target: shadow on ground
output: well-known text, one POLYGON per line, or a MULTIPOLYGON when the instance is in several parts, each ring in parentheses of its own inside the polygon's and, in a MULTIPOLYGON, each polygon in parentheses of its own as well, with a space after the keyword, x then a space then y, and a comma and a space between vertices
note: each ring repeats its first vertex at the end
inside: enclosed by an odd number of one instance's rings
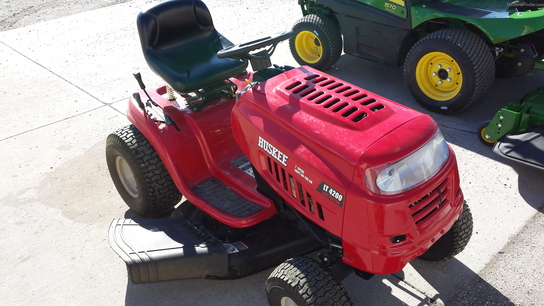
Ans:
MULTIPOLYGON (((354 305, 407 305, 436 305, 440 305, 443 301, 447 306, 466 305, 514 305, 511 301, 499 291, 456 259, 441 263, 428 263, 416 259, 411 264, 438 294, 428 294, 413 287, 404 281, 404 273, 400 272, 394 275, 376 276, 367 281, 353 275, 344 280, 343 284, 350 295, 354 305)), ((262 305, 266 305, 265 281, 272 269, 241 279, 235 280, 219 280, 193 279, 147 284, 133 284, 128 280, 125 305, 147 305, 154 304, 160 301, 160 305, 248 305, 247 301, 262 300, 262 305), (231 293, 238 292, 237 296, 231 293), (229 299, 225 300, 228 295, 229 299)))

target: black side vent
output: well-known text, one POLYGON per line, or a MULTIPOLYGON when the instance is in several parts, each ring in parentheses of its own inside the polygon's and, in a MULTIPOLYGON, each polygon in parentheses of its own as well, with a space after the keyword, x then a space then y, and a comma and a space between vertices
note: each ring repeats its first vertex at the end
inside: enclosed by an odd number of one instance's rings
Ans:
POLYGON ((325 221, 324 211, 321 204, 319 202, 315 201, 313 197, 292 174, 287 172, 284 167, 271 158, 267 157, 268 170, 271 175, 281 187, 291 195, 293 199, 308 211, 315 215, 317 215, 319 219, 325 221))

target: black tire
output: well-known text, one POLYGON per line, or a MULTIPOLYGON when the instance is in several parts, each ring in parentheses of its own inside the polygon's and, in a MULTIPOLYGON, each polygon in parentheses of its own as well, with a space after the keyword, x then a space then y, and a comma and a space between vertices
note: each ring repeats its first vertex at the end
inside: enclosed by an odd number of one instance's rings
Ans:
POLYGON ((324 70, 328 69, 337 62, 340 57, 342 50, 342 39, 341 32, 338 25, 332 20, 325 16, 320 16, 313 14, 305 16, 296 23, 293 27, 293 35, 289 41, 290 49, 293 56, 299 65, 306 65, 319 70, 324 70))
POLYGON ((488 126, 491 121, 490 120, 483 122, 478 128, 478 137, 481 142, 487 146, 493 147, 496 142, 497 141, 491 141, 485 138, 486 130, 488 126))
POLYGON ((472 236, 473 226, 473 220, 469 206, 465 202, 463 205, 463 212, 454 223, 451 229, 438 240, 422 255, 418 258, 428 261, 443 261, 451 258, 463 251, 472 236))
POLYGON ((412 47, 406 58, 404 66, 404 74, 406 85, 416 101, 429 110, 440 114, 449 115, 459 113, 484 96, 492 85, 495 75, 495 67, 493 55, 488 45, 476 34, 464 29, 448 28, 431 33, 420 40, 412 47))
POLYGON ((162 161, 153 147, 140 131, 134 125, 129 125, 114 132, 107 137, 106 146, 106 158, 109 172, 118 192, 129 207, 140 216, 153 218, 160 217, 173 210, 176 204, 180 202, 182 195, 173 182, 162 161))
POLYGON ((266 281, 266 288, 268 300, 271 306, 286 305, 286 302, 293 302, 300 306, 307 305, 352 305, 351 300, 342 285, 332 276, 330 272, 321 266, 315 260, 305 257, 295 257, 286 261, 278 266, 271 274, 266 281))

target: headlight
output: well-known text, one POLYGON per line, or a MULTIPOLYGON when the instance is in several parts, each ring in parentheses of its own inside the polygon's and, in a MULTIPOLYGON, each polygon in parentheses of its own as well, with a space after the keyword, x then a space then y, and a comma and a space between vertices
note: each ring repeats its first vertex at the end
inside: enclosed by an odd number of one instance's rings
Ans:
POLYGON ((449 147, 439 129, 433 138, 422 147, 408 156, 400 160, 393 163, 367 169, 365 173, 365 182, 368 188, 372 191, 379 194, 392 195, 401 193, 413 188, 423 183, 431 178, 439 171, 449 155, 449 147))

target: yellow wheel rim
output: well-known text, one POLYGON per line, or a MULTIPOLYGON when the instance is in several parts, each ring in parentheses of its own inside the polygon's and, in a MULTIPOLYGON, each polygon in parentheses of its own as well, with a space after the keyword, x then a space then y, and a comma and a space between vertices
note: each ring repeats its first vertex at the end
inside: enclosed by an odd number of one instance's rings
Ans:
POLYGON ((461 90, 463 82, 463 77, 461 69, 457 62, 450 56, 441 52, 431 52, 422 57, 417 64, 415 72, 415 75, 417 83, 422 92, 428 97, 436 101, 446 101, 455 97, 461 90))
POLYGON ((482 128, 480 131, 480 139, 486 143, 490 144, 494 144, 496 141, 487 140, 489 139, 486 137, 487 131, 486 133, 486 128, 482 128))
POLYGON ((300 58, 305 62, 311 64, 317 63, 321 59, 323 54, 323 50, 321 42, 316 34, 312 32, 308 31, 302 31, 298 33, 295 39, 295 45, 296 51, 300 58))

